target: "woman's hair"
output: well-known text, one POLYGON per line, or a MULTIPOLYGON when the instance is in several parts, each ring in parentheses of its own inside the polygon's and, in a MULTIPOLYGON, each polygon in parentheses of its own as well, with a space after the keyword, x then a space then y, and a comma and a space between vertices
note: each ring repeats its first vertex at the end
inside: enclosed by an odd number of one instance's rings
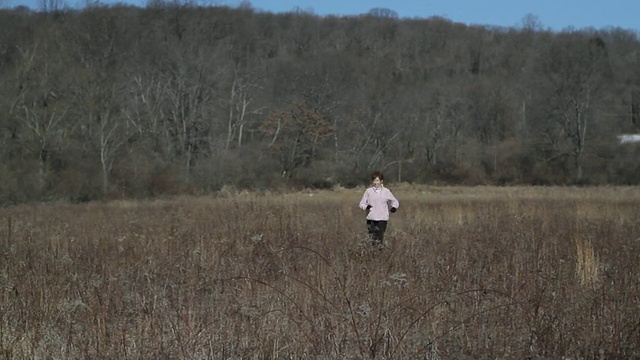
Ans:
POLYGON ((374 178, 379 178, 382 182, 384 179, 384 177, 382 172, 380 171, 374 171, 371 176, 371 179, 372 181, 376 179, 374 178))

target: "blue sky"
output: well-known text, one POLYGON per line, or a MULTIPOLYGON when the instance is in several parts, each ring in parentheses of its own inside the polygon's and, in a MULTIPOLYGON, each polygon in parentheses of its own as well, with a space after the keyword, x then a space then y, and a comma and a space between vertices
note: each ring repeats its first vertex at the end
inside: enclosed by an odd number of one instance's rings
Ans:
MULTIPOLYGON (((591 27, 599 29, 611 26, 640 31, 640 0, 468 0, 300 0, 248 0, 254 8, 277 13, 290 11, 297 7, 321 15, 359 15, 377 7, 391 9, 403 18, 441 16, 455 22, 470 24, 489 25, 511 27, 520 26, 524 17, 528 14, 535 15, 542 26, 557 31, 571 28, 576 29, 591 27)), ((39 0, 0 0, 0 3, 7 7, 22 5, 37 9, 39 0)), ((242 0, 204 0, 200 1, 218 5, 237 6, 242 0)), ((124 0, 125 2, 143 7, 147 0, 124 0)), ((63 0, 71 6, 76 6, 85 0, 63 0)), ((100 0, 104 3, 111 3, 123 0, 100 0)))
MULTIPOLYGON (((311 9, 318 15, 334 14, 343 15, 362 14, 375 7, 388 8, 398 13, 400 17, 422 17, 441 16, 456 22, 468 24, 493 25, 510 27, 521 25, 526 14, 536 15, 543 27, 561 30, 570 27, 577 29, 592 27, 599 29, 611 26, 640 31, 640 0, 482 0, 375 0, 251 0, 252 7, 276 12, 289 11, 297 6, 304 10, 311 9)), ((227 1, 229 5, 240 1, 227 1)))

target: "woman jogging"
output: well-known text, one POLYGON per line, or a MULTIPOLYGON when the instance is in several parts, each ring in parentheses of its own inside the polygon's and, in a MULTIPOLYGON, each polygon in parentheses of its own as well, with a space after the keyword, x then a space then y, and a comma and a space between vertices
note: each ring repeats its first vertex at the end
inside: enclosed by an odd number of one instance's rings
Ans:
POLYGON ((359 204, 360 209, 367 211, 366 222, 370 240, 375 245, 382 246, 384 236, 389 218, 390 213, 395 213, 399 207, 399 203, 390 190, 384 187, 383 182, 383 173, 379 171, 374 171, 371 176, 372 186, 366 189, 359 204))

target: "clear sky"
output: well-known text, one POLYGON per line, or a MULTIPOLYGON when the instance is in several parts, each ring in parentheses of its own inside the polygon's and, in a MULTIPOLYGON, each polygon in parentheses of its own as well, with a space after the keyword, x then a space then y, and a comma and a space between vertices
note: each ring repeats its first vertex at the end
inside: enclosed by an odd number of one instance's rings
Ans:
MULTIPOLYGON (((513 27, 522 25, 523 18, 528 14, 535 15, 543 28, 550 28, 557 31, 572 28, 577 30, 589 27, 600 29, 611 26, 626 29, 640 31, 640 0, 249 0, 254 9, 278 13, 290 11, 297 7, 305 11, 309 11, 319 15, 356 15, 368 12, 372 8, 386 8, 394 11, 402 18, 426 18, 434 16, 444 17, 452 21, 461 23, 513 27)), ((0 4, 8 8, 22 4, 37 10, 39 0, 0 0, 0 4)), ((241 0, 204 0, 204 2, 234 7, 241 3, 241 0)), ((120 1, 143 7, 147 0, 99 0, 107 4, 120 1)), ((76 6, 84 0, 65 0, 68 5, 76 6)))

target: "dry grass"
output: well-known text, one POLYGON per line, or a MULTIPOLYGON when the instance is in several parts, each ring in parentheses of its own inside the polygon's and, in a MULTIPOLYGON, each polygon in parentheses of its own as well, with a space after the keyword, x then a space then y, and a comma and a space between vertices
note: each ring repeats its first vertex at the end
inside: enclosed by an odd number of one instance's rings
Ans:
POLYGON ((260 195, 228 192, 217 198, 182 198, 160 201, 78 205, 23 205, 0 210, 0 358, 49 359, 89 358, 94 359, 302 359, 417 359, 552 359, 640 359, 640 235, 640 192, 634 188, 459 188, 398 185, 392 189, 402 203, 400 211, 392 217, 387 234, 389 248, 382 252, 366 247, 363 214, 357 208, 361 190, 260 195))
POLYGON ((579 280, 582 285, 593 285, 597 283, 599 279, 599 269, 600 265, 598 257, 595 253, 594 249, 591 243, 588 241, 578 238, 576 241, 576 274, 579 280))

